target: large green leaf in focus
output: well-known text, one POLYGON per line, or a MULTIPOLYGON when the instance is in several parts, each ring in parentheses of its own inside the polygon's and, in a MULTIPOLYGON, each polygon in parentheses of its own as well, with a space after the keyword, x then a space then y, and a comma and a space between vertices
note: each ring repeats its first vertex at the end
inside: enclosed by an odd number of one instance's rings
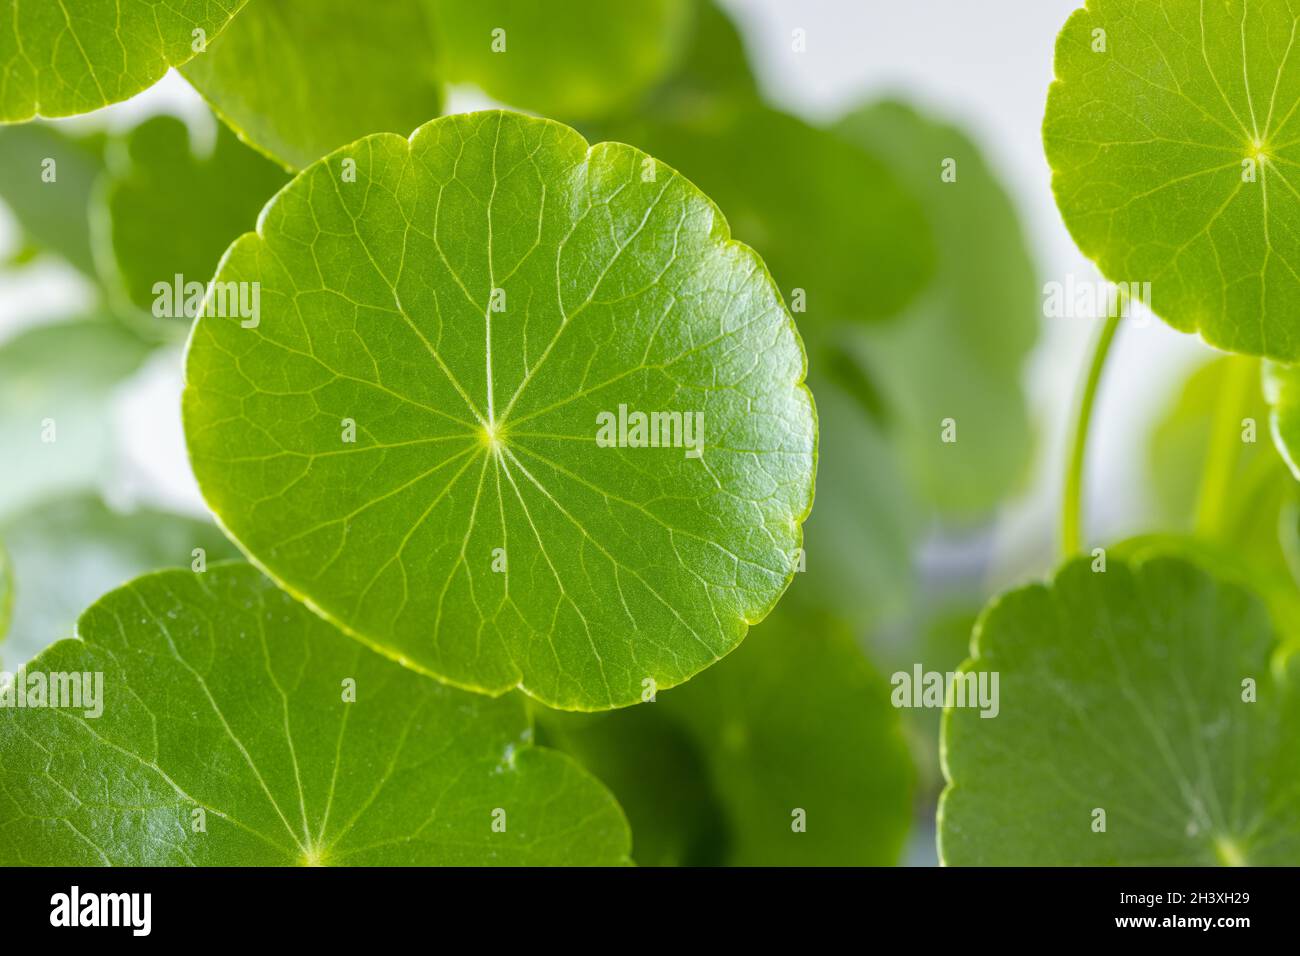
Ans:
POLYGON ((209 156, 193 155, 185 125, 173 117, 160 116, 147 120, 128 134, 114 163, 105 193, 108 216, 103 235, 116 284, 135 307, 151 311, 159 301, 157 282, 169 287, 171 308, 164 317, 186 319, 174 293, 177 274, 182 276, 182 290, 187 282, 206 285, 216 271, 221 256, 230 243, 253 226, 262 207, 289 178, 277 166, 241 144, 225 126, 218 126, 215 148, 209 156))
POLYGON ((436 119, 408 139, 384 134, 363 139, 299 175, 227 254, 216 282, 261 283, 259 321, 201 317, 190 341, 183 412, 191 459, 205 497, 226 528, 271 576, 365 642, 406 664, 463 687, 497 694, 517 685, 550 706, 587 711, 634 703, 648 679, 665 689, 687 679, 735 647, 771 609, 790 579, 812 493, 816 429, 800 340, 761 259, 729 237, 726 221, 708 199, 674 171, 627 145, 587 143, 562 124, 495 111, 436 119), (596 442, 601 415, 617 417, 624 411, 681 413, 675 447, 601 447, 596 442), (356 182, 340 179, 345 159, 356 162, 356 182))
POLYGON ((255 0, 205 53, 191 61, 180 71, 241 137, 290 169, 300 169, 337 148, 372 132, 406 134, 442 109, 443 97, 438 46, 424 3, 414 1, 361 3, 351 0, 255 0))
POLYGON ((1003 500, 1028 471, 1033 435, 1022 384, 1023 366, 1037 336, 1040 302, 1035 270, 1013 204, 972 141, 957 128, 928 119, 904 103, 885 101, 861 108, 842 119, 835 131, 881 160, 922 200, 937 243, 934 280, 916 302, 894 321, 859 327, 854 351, 866 362, 888 408, 891 430, 920 497, 934 504, 944 516, 973 520, 1003 500), (955 181, 945 181, 941 175, 947 161, 955 162, 955 181), (956 441, 942 441, 945 422, 952 420, 956 441))
POLYGON ((545 4, 526 0, 424 0, 436 21, 449 80, 474 83, 501 103, 573 121, 597 119, 629 106, 669 74, 684 52, 693 23, 693 0, 640 0, 630 3, 592 5, 588 0, 549 0, 545 4))
POLYGON ((981 616, 963 672, 999 674, 998 716, 986 720, 979 709, 949 707, 944 717, 943 750, 948 783, 939 810, 940 853, 944 863, 970 865, 1140 865, 1295 864, 1300 861, 1300 722, 1295 667, 1285 668, 1265 607, 1249 592, 1183 560, 1159 557, 1138 565, 1109 559, 1105 573, 1093 573, 1091 559, 1073 560, 1049 584, 1032 586, 1001 596, 981 616))
POLYGON ((141 574, 168 567, 190 567, 238 556, 236 550, 212 523, 146 509, 127 513, 111 510, 96 497, 82 495, 52 500, 0 522, 0 540, 8 551, 13 574, 13 617, 8 639, 0 648, 0 658, 10 671, 58 639, 72 636, 78 615, 101 594, 141 574))
POLYGON ((726 213, 736 235, 762 253, 789 302, 810 335, 819 325, 840 320, 872 320, 893 316, 915 299, 932 275, 935 256, 929 223, 920 201, 886 163, 832 133, 761 105, 719 100, 631 119, 605 132, 663 158, 713 198, 726 213))
POLYGON ((28 672, 103 673, 102 715, 86 716, 86 709, 0 709, 0 865, 489 865, 619 864, 626 861, 630 842, 623 814, 607 791, 567 757, 534 746, 524 702, 516 696, 495 701, 439 685, 374 654, 298 604, 246 564, 224 564, 200 574, 178 569, 142 577, 102 598, 80 618, 76 638, 53 645, 28 666, 28 672))
POLYGON ((888 684, 865 659, 848 629, 824 613, 797 611, 785 603, 726 660, 683 687, 658 694, 655 701, 599 717, 554 715, 549 719, 568 729, 562 744, 615 791, 632 824, 635 858, 641 864, 670 862, 711 865, 893 865, 898 859, 911 818, 912 771, 897 712, 890 704, 888 684), (662 753, 673 734, 684 734, 697 757, 669 766, 647 754, 652 745, 662 753))
POLYGON ((0 0, 0 21, 6 25, 0 39, 0 123, 23 122, 36 116, 57 117, 89 112, 133 96, 158 82, 170 67, 182 65, 211 41, 243 6, 246 0, 0 0))
POLYGON ((111 431, 110 398, 119 385, 140 367, 151 348, 116 323, 104 319, 89 319, 32 328, 0 345, 0 445, 6 460, 0 471, 0 516, 13 513, 40 499, 73 490, 102 487, 111 470, 116 452, 111 431))
POLYGON ((90 214, 92 191, 104 165, 104 136, 72 136, 51 125, 34 123, 25 125, 0 128, 0 198, 13 214, 25 239, 37 247, 55 253, 84 274, 93 276, 95 272, 90 236, 90 214))
POLYGON ((1047 104, 1044 139, 1058 205, 1074 240, 1112 282, 1151 283, 1151 309, 1176 329, 1197 333, 1219 348, 1285 360, 1300 359, 1300 238, 1293 225, 1300 209, 1300 57, 1291 56, 1297 39, 1297 12, 1290 3, 1241 0, 1094 0, 1070 18, 1056 43, 1056 75, 1047 104))

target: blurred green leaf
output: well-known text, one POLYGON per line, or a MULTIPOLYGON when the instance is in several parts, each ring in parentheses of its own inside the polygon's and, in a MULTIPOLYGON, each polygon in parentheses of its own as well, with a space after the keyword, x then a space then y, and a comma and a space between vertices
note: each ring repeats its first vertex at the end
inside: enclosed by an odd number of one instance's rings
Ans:
POLYGON ((31 328, 0 346, 0 445, 7 461, 0 471, 0 516, 14 513, 41 498, 102 486, 115 454, 109 416, 112 394, 119 384, 139 368, 152 347, 107 319, 87 319, 31 328))
POLYGON ((201 55, 180 70, 242 139, 290 169, 300 169, 337 148, 374 132, 391 132, 404 136, 442 111, 443 97, 437 45, 424 5, 418 1, 358 3, 353 0, 257 0, 201 55))
POLYGON ((196 559, 193 549, 202 549, 205 564, 239 556, 237 549, 225 539, 213 523, 147 509, 126 513, 113 511, 95 497, 83 495, 49 501, 0 522, 0 538, 9 552, 13 577, 13 615, 9 639, 0 650, 8 666, 22 663, 56 640, 72 636, 77 616, 100 595, 143 573, 168 567, 191 566, 196 559))
POLYGON ((1272 519, 1261 510, 1261 498, 1293 486, 1285 467, 1266 438, 1269 410, 1261 386, 1261 362, 1255 358, 1223 355, 1199 364, 1189 375, 1177 395, 1158 420, 1151 437, 1147 463, 1159 519, 1176 528, 1190 532, 1195 525, 1199 509, 1213 506, 1223 512, 1212 522, 1236 540, 1276 537, 1272 530, 1262 530, 1272 519), (1213 488, 1205 486, 1210 465, 1227 471, 1213 488), (1220 491, 1219 501, 1198 501, 1203 491, 1220 491))
POLYGON ((241 8, 246 0, 80 0, 73 2, 6 0, 0 4, 0 19, 7 27, 0 35, 0 123, 23 122, 36 116, 57 117, 89 112, 129 98, 158 82, 170 67, 182 65, 212 40, 241 8))
POLYGON ((650 93, 647 104, 638 104, 637 110, 656 111, 666 109, 687 110, 700 108, 702 103, 724 97, 740 102, 758 102, 759 91, 749 63, 743 41, 735 25, 713 0, 700 0, 694 4, 695 14, 689 42, 678 66, 659 87, 650 93))
POLYGON ((684 686, 659 693, 656 701, 587 720, 583 742, 575 751, 621 800, 632 824, 635 859, 643 863, 664 861, 738 865, 889 865, 897 862, 911 818, 912 770, 896 710, 890 705, 888 685, 864 658, 847 628, 830 617, 782 603, 728 658, 684 686), (678 727, 689 739, 708 778, 702 782, 687 758, 671 769, 643 761, 642 744, 673 734, 678 727), (661 799, 659 794, 677 788, 690 799, 661 799), (661 772, 681 773, 683 778, 663 778, 661 772), (709 795, 722 813, 717 820, 709 795), (693 835, 684 850, 680 837, 693 835))
POLYGON ((839 320, 872 320, 893 316, 915 299, 933 274, 934 250, 929 223, 917 197, 883 161, 825 130, 758 104, 719 100, 626 121, 603 129, 607 136, 635 144, 668 163, 711 196, 726 216, 736 237, 752 246, 764 257, 805 334, 815 341, 820 327, 839 320))
POLYGON ((885 101, 857 109, 837 124, 835 131, 887 165, 921 201, 936 241, 936 266, 933 278, 921 296, 896 321, 858 327, 850 350, 865 362, 885 399, 891 432, 919 498, 934 504, 945 518, 975 520, 1002 501, 1026 477, 1032 448, 1032 432, 1022 381, 1025 361, 1037 338, 1040 301, 1035 270, 1013 203, 970 138, 958 129, 926 117, 902 102, 885 101), (954 162, 955 181, 947 182, 940 177, 948 161, 954 162), (955 441, 941 441, 945 421, 953 422, 955 441))
POLYGON ((785 599, 820 609, 829 609, 858 626, 874 626, 901 618, 913 600, 916 583, 911 551, 925 529, 925 515, 899 464, 898 456, 877 421, 864 409, 862 400, 838 382, 814 372, 810 380, 817 402, 819 445, 814 508, 803 528, 806 571, 798 575, 785 599))
POLYGON ((1158 542, 1222 573, 1233 572, 1238 580, 1258 590, 1273 605, 1280 625, 1300 629, 1300 591, 1287 554, 1286 536, 1295 537, 1295 529, 1285 524, 1300 497, 1299 487, 1265 436, 1269 411, 1260 387, 1260 360, 1242 356, 1223 356, 1203 364, 1192 373, 1153 431, 1147 460, 1152 492, 1163 527, 1196 538, 1179 543, 1166 535, 1147 543, 1148 548, 1158 542))
POLYGON ((668 75, 684 52, 692 26, 693 0, 650 0, 593 7, 589 0, 549 0, 545 4, 524 0, 424 0, 434 12, 449 80, 474 83, 501 103, 573 122, 597 119, 628 107, 668 75))
MULTIPOLYGON (((151 311, 158 298, 154 285, 159 282, 174 290, 178 274, 184 283, 197 283, 206 287, 227 247, 240 235, 254 227, 260 210, 290 177, 266 159, 241 144, 229 130, 218 124, 215 148, 208 157, 193 154, 186 125, 171 116, 157 116, 130 130, 114 156, 106 186, 107 219, 103 236, 105 270, 114 273, 109 281, 137 308, 151 311)), ((171 314, 157 317, 179 319, 187 326, 193 316, 185 317, 173 291, 171 314)))
POLYGON ((567 757, 532 745, 532 724, 518 695, 495 700, 449 688, 414 673, 350 640, 245 564, 224 564, 200 574, 178 569, 142 577, 98 600, 77 622, 78 639, 59 642, 38 656, 31 667, 47 673, 102 673, 101 714, 52 707, 0 709, 0 863, 6 865, 538 865, 627 863, 628 825, 608 791, 567 757))
POLYGON ((709 866, 722 864, 730 835, 728 819, 711 785, 705 756, 685 728, 657 706, 638 705, 610 714, 582 714, 556 711, 534 705, 540 743, 567 752, 605 784, 615 794, 632 827, 632 856, 639 866, 709 866))
POLYGON ((105 137, 99 134, 75 136, 53 125, 35 123, 0 128, 0 197, 13 213, 25 239, 33 245, 58 255, 87 276, 95 276, 90 233, 91 200, 96 181, 103 170, 105 137), (53 181, 45 182, 45 175, 53 175, 53 181))
POLYGON ((1300 721, 1295 668, 1284 674, 1268 614, 1255 596, 1181 559, 1159 558, 1133 566, 1111 559, 1104 573, 1094 573, 1087 558, 1067 564, 1052 581, 1002 595, 986 610, 976 630, 973 658, 961 670, 999 674, 999 711, 994 719, 982 719, 980 709, 951 707, 945 710, 943 740, 948 787, 939 806, 940 850, 944 863, 959 865, 1293 865, 1300 861, 1300 811, 1294 797, 1300 782, 1300 721))

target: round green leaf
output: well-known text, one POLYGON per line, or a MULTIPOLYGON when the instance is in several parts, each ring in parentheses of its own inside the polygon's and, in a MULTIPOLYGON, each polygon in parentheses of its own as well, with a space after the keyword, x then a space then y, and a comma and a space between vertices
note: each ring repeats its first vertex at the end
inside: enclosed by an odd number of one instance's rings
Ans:
POLYGON ((211 523, 146 509, 127 513, 111 510, 96 497, 83 495, 45 502, 0 523, 0 538, 9 552, 14 583, 12 624, 8 641, 0 649, 0 655, 9 671, 57 640, 72 636, 78 615, 98 596, 141 574, 167 567, 192 566, 200 557, 205 564, 239 556, 234 548, 211 523))
POLYGON ((638 702, 646 682, 673 687, 729 652, 768 613, 789 581, 811 499, 816 430, 800 340, 762 263, 751 250, 729 239, 725 220, 704 195, 670 169, 626 145, 588 143, 567 127, 502 111, 437 119, 407 138, 381 134, 363 139, 300 174, 228 252, 215 282, 260 285, 258 319, 203 317, 196 323, 189 349, 183 416, 195 473, 209 503, 233 537, 278 581, 362 640, 408 665, 467 688, 498 694, 514 686, 562 709, 599 709, 638 702), (639 447, 633 413, 659 413, 659 447, 639 447), (602 427, 622 416, 632 431, 602 427))
POLYGON ((201 574, 176 569, 140 578, 97 601, 79 620, 76 639, 58 643, 29 663, 25 674, 103 674, 94 707, 0 707, 0 865, 514 865, 625 863, 630 845, 626 824, 610 794, 568 758, 533 746, 531 725, 519 697, 493 700, 440 686, 375 655, 302 607, 247 565, 226 563, 201 574))
POLYGON ((442 110, 443 95, 435 39, 423 4, 414 0, 360 4, 354 0, 256 0, 203 55, 192 60, 180 71, 224 119, 249 143, 290 169, 301 169, 322 156, 365 135, 384 131, 404 134, 442 110))
POLYGON ((213 39, 244 5, 244 0, 9 0, 0 0, 0 19, 6 26, 0 37, 0 122, 21 122, 37 116, 58 117, 89 112, 133 96, 158 82, 170 67, 185 63, 213 39))
POLYGON ((278 167, 243 145, 223 126, 218 126, 216 145, 210 156, 194 155, 184 123, 170 116, 158 116, 146 121, 128 133, 115 160, 105 190, 107 219, 102 226, 105 270, 114 273, 114 283, 133 305, 164 318, 184 318, 185 284, 207 285, 228 245, 254 223, 260 209, 289 178, 278 167), (175 294, 179 275, 182 295, 175 294))
POLYGON ((1058 206, 1080 250, 1097 262, 1105 276, 1139 296, 1148 282, 1152 310, 1176 329, 1199 333, 1211 344, 1230 350, 1281 359, 1300 359, 1300 233, 1293 228, 1300 205, 1300 57, 1292 56, 1300 27, 1290 4, 1241 0, 1168 0, 1096 0, 1070 17, 1056 44, 1056 77, 1047 102, 1044 140, 1058 206))
POLYGON ((446 74, 453 81, 474 83, 501 103, 575 121, 595 119, 634 104, 638 96, 666 77, 682 55, 690 35, 693 17, 693 0, 640 0, 634 3, 594 6, 587 0, 549 0, 544 4, 527 0, 424 0, 434 13, 446 59, 446 74))
POLYGON ((973 865, 1145 865, 1294 864, 1300 860, 1300 767, 1295 758, 1300 741, 1300 714, 1293 666, 1289 674, 1274 656, 1277 646, 1266 609, 1252 594, 1180 559, 1160 558, 1132 565, 1111 557, 1104 573, 1092 571, 1092 558, 1066 564, 1053 582, 1005 594, 985 611, 973 636, 973 657, 960 670, 998 675, 999 709, 991 720, 972 707, 951 707, 944 713, 943 750, 948 785, 939 810, 940 854, 945 863, 973 865))

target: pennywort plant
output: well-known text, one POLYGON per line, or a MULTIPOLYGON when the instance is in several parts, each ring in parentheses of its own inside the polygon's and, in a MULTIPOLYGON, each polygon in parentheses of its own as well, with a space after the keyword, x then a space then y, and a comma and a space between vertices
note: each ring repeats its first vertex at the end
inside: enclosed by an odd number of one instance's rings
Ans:
POLYGON ((1060 212, 1079 246, 1125 294, 1149 289, 1148 308, 1176 329, 1199 333, 1208 344, 1248 357, 1226 359, 1200 380, 1210 435, 1192 459, 1201 470, 1189 534, 1155 536, 1085 553, 1081 490, 1090 421, 1109 354, 1133 302, 1125 301, 1103 322, 1084 376, 1063 496, 1062 545, 1067 561, 1051 583, 1013 592, 993 602, 976 626, 966 670, 1000 670, 1007 718, 985 724, 970 712, 952 708, 945 714, 944 749, 948 786, 939 809, 941 856, 950 863, 1243 864, 1292 863, 1300 852, 1295 758, 1300 731, 1294 662, 1296 567, 1275 557, 1296 552, 1293 476, 1254 454, 1261 365, 1249 355, 1271 360, 1266 396, 1276 407, 1272 429, 1284 456, 1293 456, 1287 424, 1290 364, 1297 360, 1295 219, 1300 65, 1291 59, 1300 19, 1284 4, 1096 0, 1070 18, 1059 38, 1043 133, 1060 212), (1263 469, 1243 467, 1249 455, 1265 462, 1263 469), (1252 524, 1262 508, 1263 534, 1252 524))
POLYGON ((917 807, 937 811, 938 856, 946 864, 1271 864, 1297 859, 1300 722, 1293 651, 1300 636, 1300 348, 1295 313, 1300 21, 1282 2, 1093 0, 1061 32, 1042 134, 1060 214, 1079 247, 1118 290, 1082 364, 1058 517, 1060 569, 988 603, 985 580, 936 586, 933 541, 977 540, 1033 464, 1035 421, 1020 382, 1044 309, 1030 245, 1000 179, 965 130, 897 99, 854 104, 831 122, 809 122, 769 103, 730 18, 706 0, 638 0, 610 13, 589 2, 262 0, 225 3, 65 0, 60 19, 34 0, 10 0, 0 57, 0 192, 24 238, 11 269, 39 253, 64 260, 93 292, 90 310, 0 342, 0 557, 0 863, 97 865, 890 864, 900 861, 917 807), (1217 348, 1158 417, 1148 467, 1155 506, 1150 533, 1118 542, 1090 538, 1084 478, 1111 355, 1138 309, 1217 348), (177 409, 192 475, 216 522, 104 503, 121 452, 107 423, 125 378, 184 367, 177 409), (214 137, 164 115, 106 134, 27 120, 90 112, 140 92, 173 66, 211 108, 214 137), (465 84, 508 107, 452 113, 465 84))

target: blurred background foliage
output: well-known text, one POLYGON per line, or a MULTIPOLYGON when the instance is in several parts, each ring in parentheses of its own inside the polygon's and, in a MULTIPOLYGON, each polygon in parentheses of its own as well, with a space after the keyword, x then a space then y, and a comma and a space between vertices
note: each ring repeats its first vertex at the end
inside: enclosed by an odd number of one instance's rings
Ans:
MULTIPOLYGON (((223 251, 297 169, 367 132, 408 132, 459 101, 532 111, 576 126, 592 140, 622 139, 667 162, 702 188, 770 268, 804 337, 821 428, 815 508, 806 526, 806 565, 777 609, 728 659, 651 703, 600 716, 537 712, 541 741, 576 755, 618 795, 633 825, 635 858, 644 865, 933 863, 934 808, 940 787, 937 711, 892 708, 887 675, 897 670, 951 671, 966 657, 972 622, 1008 572, 991 570, 989 534, 1006 502, 1026 493, 1040 444, 1024 386, 1042 315, 1038 268, 1006 185, 970 132, 908 97, 863 100, 815 121, 786 111, 764 95, 735 22, 710 0, 642 0, 624 5, 552 0, 544 8, 515 0, 418 0, 361 8, 346 0, 255 0, 182 72, 216 114, 197 124, 162 115, 105 128, 90 120, 0 127, 0 195, 17 232, 3 267, 10 275, 58 261, 81 278, 90 306, 39 324, 0 322, 0 627, 12 618, 0 661, 11 668, 70 631, 77 612, 102 592, 144 571, 236 554, 210 520, 191 514, 194 495, 161 500, 132 486, 140 469, 170 471, 190 483, 183 455, 141 462, 132 409, 177 400, 184 321, 153 316, 154 282, 211 277, 223 251), (488 41, 498 23, 510 23, 508 56, 494 53, 488 41), (41 161, 57 159, 58 187, 40 182, 41 161), (44 420, 57 422, 58 442, 43 441, 44 420), (806 812, 806 833, 791 831, 795 810, 806 812)), ((1193 373, 1151 439, 1152 535, 1126 544, 1129 550, 1176 548, 1268 577, 1277 615, 1295 614, 1299 541, 1294 483, 1267 442, 1231 465, 1252 493, 1224 513, 1198 514, 1196 479, 1224 427, 1260 408, 1258 363, 1224 357, 1193 373), (1227 413, 1216 402, 1226 389, 1237 398, 1227 413)))

